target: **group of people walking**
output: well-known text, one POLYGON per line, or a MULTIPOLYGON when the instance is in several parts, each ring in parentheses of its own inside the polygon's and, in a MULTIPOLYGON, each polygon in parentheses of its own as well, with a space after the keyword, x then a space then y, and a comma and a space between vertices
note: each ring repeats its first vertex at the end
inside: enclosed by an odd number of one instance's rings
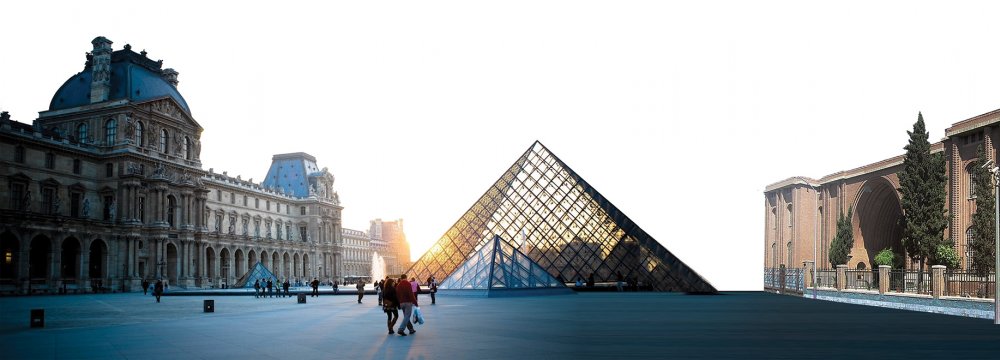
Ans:
MULTIPOLYGON (((165 284, 162 279, 158 279, 152 288, 152 294, 155 298, 157 303, 161 303, 160 302, 161 297, 165 290, 165 284)), ((148 280, 143 279, 141 285, 143 289, 143 293, 145 296, 150 288, 150 284, 148 280)))
POLYGON ((274 297, 276 291, 278 297, 287 297, 291 296, 289 293, 290 281, 286 278, 283 283, 275 284, 277 280, 267 279, 262 283, 260 279, 255 280, 254 284, 255 294, 255 298, 274 297), (282 289, 276 289, 279 285, 282 289))
MULTIPOLYGON (((379 298, 379 302, 387 316, 388 335, 396 334, 404 336, 415 333, 414 323, 423 323, 422 315, 419 309, 418 296, 420 289, 420 283, 414 278, 407 279, 407 274, 402 274, 397 281, 389 277, 375 284, 379 298), (403 313, 402 323, 398 321, 400 309, 403 313), (394 330, 396 323, 400 323, 398 329, 394 330)), ((435 279, 432 277, 427 280, 429 291, 432 297, 432 304, 436 303, 435 295, 437 290, 437 284, 435 279)))

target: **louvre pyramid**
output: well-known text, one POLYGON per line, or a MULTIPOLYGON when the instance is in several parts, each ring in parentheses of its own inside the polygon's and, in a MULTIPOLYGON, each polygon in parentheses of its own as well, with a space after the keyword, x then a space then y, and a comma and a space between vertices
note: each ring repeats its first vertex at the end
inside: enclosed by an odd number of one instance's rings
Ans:
POLYGON ((260 262, 257 262, 255 266, 249 271, 237 280, 234 287, 238 288, 242 287, 247 288, 252 288, 256 280, 261 280, 262 286, 266 286, 266 282, 269 278, 275 281, 275 285, 277 285, 278 278, 260 262))
POLYGON ((716 292, 712 286, 639 227, 537 140, 456 222, 407 272, 419 279, 430 277, 447 278, 496 236, 511 240, 513 246, 561 282, 579 278, 587 279, 592 273, 596 282, 612 282, 617 280, 618 274, 646 289, 657 291, 716 292))
POLYGON ((450 276, 442 281, 438 288, 445 290, 454 289, 476 289, 480 290, 499 289, 565 288, 565 284, 556 279, 540 266, 499 236, 495 236, 492 243, 486 243, 478 250, 462 265, 452 272, 450 276))

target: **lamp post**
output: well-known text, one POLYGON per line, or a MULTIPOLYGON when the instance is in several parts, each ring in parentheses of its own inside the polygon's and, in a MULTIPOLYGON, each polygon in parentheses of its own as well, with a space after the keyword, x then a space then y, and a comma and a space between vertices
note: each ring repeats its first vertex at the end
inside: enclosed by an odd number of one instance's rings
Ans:
POLYGON ((997 271, 1000 270, 1000 172, 998 167, 994 165, 994 160, 988 160, 982 167, 987 168, 991 175, 992 184, 994 188, 995 204, 995 239, 995 254, 994 285, 995 291, 994 298, 994 325, 1000 325, 1000 287, 997 286, 997 271))
POLYGON ((122 282, 121 288, 121 292, 125 293, 125 287, 126 287, 125 283, 127 278, 127 263, 123 263, 122 282))
POLYGON ((158 271, 157 275, 158 279, 162 279, 164 275, 164 268, 166 264, 164 260, 163 262, 162 258, 158 263, 157 261, 158 271))

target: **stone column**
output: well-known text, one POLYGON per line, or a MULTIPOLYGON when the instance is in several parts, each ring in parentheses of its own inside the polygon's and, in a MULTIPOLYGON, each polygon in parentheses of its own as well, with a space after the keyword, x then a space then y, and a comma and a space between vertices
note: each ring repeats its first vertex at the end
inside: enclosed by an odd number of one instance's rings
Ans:
POLYGON ((815 262, 811 260, 805 260, 804 265, 805 270, 804 273, 805 278, 804 280, 805 288, 810 288, 814 286, 813 283, 815 268, 815 262))
POLYGON ((837 278, 836 281, 836 287, 837 291, 846 289, 846 272, 847 264, 836 265, 836 274, 837 278))
POLYGON ((932 294, 935 299, 939 299, 944 293, 944 272, 947 266, 941 265, 932 265, 932 294))
POLYGON ((890 285, 890 271, 891 267, 887 265, 879 265, 878 271, 879 279, 879 293, 884 294, 889 291, 890 285))

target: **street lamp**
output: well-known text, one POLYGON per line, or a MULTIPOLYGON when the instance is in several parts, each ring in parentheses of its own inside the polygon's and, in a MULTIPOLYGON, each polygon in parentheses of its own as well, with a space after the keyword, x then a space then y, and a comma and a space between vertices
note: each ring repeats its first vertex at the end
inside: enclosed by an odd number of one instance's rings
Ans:
MULTIPOLYGON (((1000 270, 1000 204, 995 203, 995 250, 994 286, 995 290, 994 299, 994 324, 1000 325, 1000 287, 997 286, 997 271, 1000 270)), ((995 192, 995 201, 1000 203, 1000 172, 998 167, 994 165, 994 160, 988 160, 982 167, 987 168, 990 173, 995 192)))

